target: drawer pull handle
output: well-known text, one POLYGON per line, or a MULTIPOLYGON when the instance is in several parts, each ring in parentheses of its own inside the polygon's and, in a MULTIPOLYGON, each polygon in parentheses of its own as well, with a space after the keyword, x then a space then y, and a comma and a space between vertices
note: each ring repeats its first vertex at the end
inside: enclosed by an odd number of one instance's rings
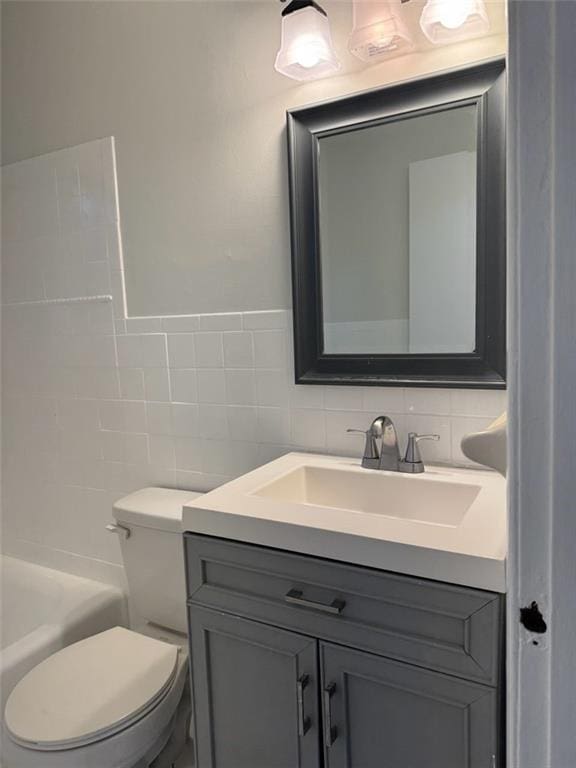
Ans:
POLYGON ((304 690, 307 686, 309 681, 308 675, 304 674, 297 680, 297 693, 298 715, 298 734, 301 738, 306 734, 310 727, 310 718, 306 717, 304 711, 304 690))
POLYGON ((335 615, 341 614, 345 606, 345 601, 336 597, 330 604, 326 604, 305 599, 301 590, 291 589, 285 594, 285 602, 302 607, 314 609, 318 611, 335 615))
POLYGON ((334 726, 332 726, 331 715, 331 699, 336 690, 336 683, 330 683, 323 689, 324 717, 324 740, 327 747, 331 747, 336 739, 338 734, 338 729, 334 726))

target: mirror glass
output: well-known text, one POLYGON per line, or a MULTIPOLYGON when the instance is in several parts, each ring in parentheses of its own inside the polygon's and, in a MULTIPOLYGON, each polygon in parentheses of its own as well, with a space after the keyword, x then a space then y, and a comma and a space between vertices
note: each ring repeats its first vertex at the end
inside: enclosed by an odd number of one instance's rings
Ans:
POLYGON ((476 177, 477 109, 475 105, 448 109, 319 137, 318 172, 320 259, 324 354, 413 354, 468 353, 475 351, 476 325, 476 177))

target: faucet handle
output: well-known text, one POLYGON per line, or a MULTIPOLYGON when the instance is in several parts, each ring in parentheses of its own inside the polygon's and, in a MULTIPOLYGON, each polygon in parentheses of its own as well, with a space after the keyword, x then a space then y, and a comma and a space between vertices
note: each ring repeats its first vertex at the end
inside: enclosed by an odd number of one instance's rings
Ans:
POLYGON ((419 466, 422 466, 422 472, 423 470, 423 464, 418 445, 421 440, 428 440, 439 441, 441 437, 437 434, 423 434, 421 435, 411 431, 408 435, 408 441, 404 460, 404 464, 419 466))
POLYGON ((367 430, 350 428, 346 430, 349 433, 357 433, 365 436, 365 444, 363 460, 371 459, 378 460, 380 455, 372 427, 367 430))

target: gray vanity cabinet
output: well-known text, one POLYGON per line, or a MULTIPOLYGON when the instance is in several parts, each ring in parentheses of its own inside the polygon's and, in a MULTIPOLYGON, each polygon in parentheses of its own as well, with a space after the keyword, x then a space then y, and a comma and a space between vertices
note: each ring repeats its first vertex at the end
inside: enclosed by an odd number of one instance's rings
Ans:
POLYGON ((495 690, 480 685, 338 646, 321 643, 321 676, 324 734, 325 764, 328 768, 491 768, 496 765, 496 738, 494 716, 496 700, 495 690))
POLYGON ((193 659, 194 703, 198 768, 319 768, 317 644, 315 639, 192 605, 189 610, 190 631, 193 659))
POLYGON ((498 594, 205 536, 185 534, 192 676, 198 768, 502 768, 503 598, 498 594))

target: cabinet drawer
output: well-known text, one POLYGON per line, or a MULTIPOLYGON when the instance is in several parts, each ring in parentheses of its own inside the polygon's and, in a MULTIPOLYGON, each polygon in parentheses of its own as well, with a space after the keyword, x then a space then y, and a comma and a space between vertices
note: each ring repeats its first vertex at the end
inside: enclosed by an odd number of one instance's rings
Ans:
POLYGON ((188 600, 190 604, 203 605, 338 643, 493 685, 498 685, 500 674, 503 599, 496 594, 272 549, 188 533, 185 537, 188 600))

